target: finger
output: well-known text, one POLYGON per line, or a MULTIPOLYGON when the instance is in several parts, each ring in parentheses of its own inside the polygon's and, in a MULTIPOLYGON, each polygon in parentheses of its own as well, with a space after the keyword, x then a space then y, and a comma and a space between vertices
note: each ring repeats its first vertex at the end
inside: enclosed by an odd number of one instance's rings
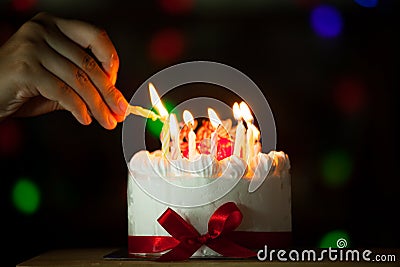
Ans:
MULTIPOLYGON (((86 125, 90 124, 92 120, 88 112, 87 108, 85 104, 79 96, 65 83, 43 68, 42 70, 38 71, 38 75, 35 77, 40 77, 37 81, 36 88, 42 96, 48 99, 58 103, 61 107, 71 112, 76 119, 82 124, 86 125)), ((56 104, 53 108, 59 108, 56 104)))
POLYGON ((96 27, 96 26, 80 21, 74 20, 70 20, 59 18, 55 19, 57 25, 62 32, 64 34, 69 38, 84 48, 89 48, 101 63, 103 68, 109 76, 114 84, 115 84, 117 73, 119 66, 119 59, 115 48, 105 31, 96 27))
POLYGON ((66 37, 55 27, 52 29, 52 33, 46 35, 46 41, 49 45, 49 46, 62 55, 70 60, 83 70, 84 70, 97 89, 104 100, 113 112, 121 116, 125 114, 128 104, 121 92, 115 88, 110 80, 92 57, 86 53, 83 49, 66 37))
POLYGON ((111 129, 115 128, 117 122, 109 109, 85 72, 74 64, 52 50, 47 48, 46 52, 42 53, 41 60, 43 66, 48 70, 53 73, 71 87, 83 100, 87 105, 91 113, 102 126, 107 129, 111 129))
POLYGON ((113 115, 117 122, 121 122, 124 121, 124 120, 126 116, 124 115, 125 116, 118 115, 114 113, 113 114, 113 115))
POLYGON ((110 82, 108 78, 90 55, 86 54, 83 50, 80 49, 74 52, 74 54, 81 58, 80 64, 78 65, 89 77, 92 82, 98 90, 101 96, 106 103, 115 114, 122 116, 126 113, 126 110, 128 106, 128 103, 125 98, 119 90, 110 82))

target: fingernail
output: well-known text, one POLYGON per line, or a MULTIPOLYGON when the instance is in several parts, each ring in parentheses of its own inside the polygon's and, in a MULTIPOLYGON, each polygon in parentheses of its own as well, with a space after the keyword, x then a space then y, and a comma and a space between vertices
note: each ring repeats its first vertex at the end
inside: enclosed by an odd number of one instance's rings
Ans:
POLYGON ((117 74, 113 75, 112 74, 111 81, 114 86, 116 83, 117 78, 117 74))
POLYGON ((88 113, 86 113, 86 117, 85 120, 87 125, 89 125, 92 121, 92 119, 88 113))
POLYGON ((128 107, 128 103, 126 101, 123 97, 121 97, 118 102, 119 108, 121 112, 120 116, 121 115, 125 115, 126 111, 128 107))
POLYGON ((115 128, 117 123, 117 122, 112 114, 109 114, 108 116, 108 120, 109 124, 111 127, 111 128, 115 128))

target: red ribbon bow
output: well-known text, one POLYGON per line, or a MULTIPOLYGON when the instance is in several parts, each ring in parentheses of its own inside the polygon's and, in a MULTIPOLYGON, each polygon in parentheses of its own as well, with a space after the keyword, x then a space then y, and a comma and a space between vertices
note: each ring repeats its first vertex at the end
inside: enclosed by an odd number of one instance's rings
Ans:
POLYGON ((213 250, 226 257, 246 258, 255 256, 256 253, 246 248, 241 246, 226 238, 224 234, 231 232, 239 226, 242 220, 242 214, 234 202, 227 202, 218 208, 211 216, 208 223, 208 232, 201 236, 196 229, 173 210, 169 208, 164 212, 158 220, 160 224, 170 235, 181 242, 167 253, 161 256, 158 260, 160 261, 183 260, 190 258, 202 245, 206 245, 213 250))
POLYGON ((286 246, 290 243, 291 237, 291 232, 254 232, 234 231, 240 224, 242 220, 242 214, 234 202, 227 202, 218 208, 211 216, 208 223, 208 232, 202 235, 190 224, 183 219, 178 213, 169 208, 159 217, 158 222, 171 236, 129 236, 128 241, 129 253, 157 253, 171 250, 159 257, 157 261, 166 261, 185 260, 190 258, 202 245, 206 245, 213 250, 226 257, 239 258, 247 258, 256 256, 256 253, 248 248, 259 248, 263 246, 268 242, 268 245, 272 247, 279 247, 286 246))

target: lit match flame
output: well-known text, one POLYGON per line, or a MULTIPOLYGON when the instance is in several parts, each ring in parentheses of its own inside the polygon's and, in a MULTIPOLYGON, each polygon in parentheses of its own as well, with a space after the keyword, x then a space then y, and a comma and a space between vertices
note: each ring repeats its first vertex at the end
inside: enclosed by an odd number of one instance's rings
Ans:
POLYGON ((153 105, 160 115, 162 119, 164 119, 168 118, 168 113, 164 106, 163 105, 157 92, 153 84, 151 83, 149 83, 149 91, 152 105, 153 105))

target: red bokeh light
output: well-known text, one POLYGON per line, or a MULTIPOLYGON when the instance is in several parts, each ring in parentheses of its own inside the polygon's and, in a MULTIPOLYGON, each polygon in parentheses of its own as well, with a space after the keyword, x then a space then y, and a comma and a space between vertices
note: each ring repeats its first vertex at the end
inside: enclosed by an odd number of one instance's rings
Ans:
POLYGON ((364 108, 366 104, 366 97, 367 99, 366 93, 365 84, 360 80, 356 78, 346 78, 341 80, 337 86, 334 89, 333 95, 336 106, 344 113, 348 114, 352 114, 360 112, 364 108))
POLYGON ((21 146, 22 138, 22 134, 21 130, 19 126, 16 122, 12 121, 7 121, 5 122, 0 122, 0 156, 8 157, 17 155, 19 153, 21 146))
POLYGON ((160 0, 160 5, 164 12, 165 12, 172 15, 177 15, 189 13, 192 9, 194 5, 194 0, 160 0))
POLYGON ((37 0, 12 0, 12 5, 15 10, 18 11, 22 12, 31 10, 36 4, 37 2, 37 0))
POLYGON ((156 63, 161 64, 167 64, 172 62, 176 60, 182 56, 185 44, 184 36, 181 32, 175 29, 165 29, 155 34, 151 40, 149 49, 150 51, 150 56, 152 60, 156 63))

